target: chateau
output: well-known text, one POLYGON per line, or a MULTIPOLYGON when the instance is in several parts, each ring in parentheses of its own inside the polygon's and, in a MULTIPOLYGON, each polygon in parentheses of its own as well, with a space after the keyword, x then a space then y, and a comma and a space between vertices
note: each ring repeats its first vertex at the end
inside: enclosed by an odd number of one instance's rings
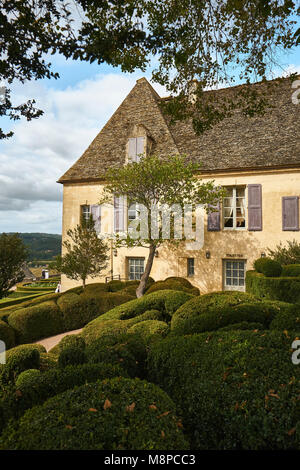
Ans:
MULTIPOLYGON (((272 107, 264 115, 247 118, 239 111, 234 112, 233 116, 225 119, 201 136, 195 135, 191 122, 185 121, 170 125, 168 117, 164 115, 160 106, 160 97, 145 78, 141 78, 84 153, 58 181, 64 186, 63 207, 63 241, 68 229, 78 225, 81 215, 88 217, 92 213, 98 233, 118 232, 126 229, 128 221, 135 217, 134 211, 130 210, 116 197, 112 208, 99 205, 102 188, 105 183, 105 170, 111 167, 117 167, 138 159, 138 155, 153 153, 161 155, 185 154, 200 165, 199 177, 204 181, 212 180, 226 188, 227 192, 217 211, 205 216, 204 243, 201 249, 189 250, 185 245, 179 249, 170 251, 163 246, 158 249, 153 265, 151 276, 156 280, 172 276, 186 277, 203 293, 222 290, 245 290, 245 271, 252 269, 254 260, 266 254, 267 249, 294 239, 300 242, 299 221, 300 167, 299 105, 292 103, 293 90, 289 80, 281 81, 270 98, 272 107)), ((115 250, 112 246, 107 270, 101 278, 91 279, 87 282, 104 282, 106 278, 139 279, 143 271, 149 250, 142 248, 123 248, 115 250)), ((80 284, 62 275, 62 291, 80 284)), ((228 93, 227 88, 215 93, 228 93)))

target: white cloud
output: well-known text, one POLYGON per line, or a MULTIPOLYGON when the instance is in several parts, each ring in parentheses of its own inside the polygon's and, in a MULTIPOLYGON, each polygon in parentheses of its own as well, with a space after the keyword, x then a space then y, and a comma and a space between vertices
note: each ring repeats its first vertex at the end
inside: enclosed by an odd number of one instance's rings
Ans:
MULTIPOLYGON (((62 188, 56 181, 80 156, 133 87, 139 75, 128 75, 116 73, 97 75, 61 90, 47 87, 45 82, 29 82, 25 85, 17 84, 12 90, 15 102, 25 102, 29 98, 36 99, 36 106, 44 110, 44 115, 37 120, 27 121, 17 121, 13 127, 14 137, 1 143, 0 148, 0 231, 39 231, 57 233, 61 231, 61 214, 62 188)), ((167 94, 162 86, 154 86, 158 93, 162 96, 167 94)))

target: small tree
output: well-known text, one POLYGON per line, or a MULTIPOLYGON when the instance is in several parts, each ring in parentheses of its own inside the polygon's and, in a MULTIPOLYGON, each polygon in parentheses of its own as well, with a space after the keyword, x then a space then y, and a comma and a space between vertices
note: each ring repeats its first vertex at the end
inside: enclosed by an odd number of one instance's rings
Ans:
POLYGON ((10 234, 2 233, 0 236, 0 298, 7 296, 11 287, 24 279, 23 265, 28 256, 27 249, 18 234, 10 234))
POLYGON ((187 161, 186 157, 178 155, 161 158, 155 155, 141 157, 140 161, 132 163, 120 168, 110 169, 106 174, 107 183, 102 200, 111 200, 112 196, 126 196, 128 204, 137 203, 143 206, 147 211, 148 222, 146 229, 147 233, 137 238, 128 231, 126 237, 116 238, 116 246, 125 246, 130 247, 139 246, 149 248, 149 254, 143 274, 136 292, 138 298, 145 293, 146 286, 152 267, 156 249, 164 243, 176 244, 180 243, 174 231, 174 219, 169 239, 165 238, 161 221, 158 223, 159 227, 158 234, 154 237, 151 229, 152 225, 151 211, 155 208, 166 206, 170 207, 176 204, 182 208, 186 205, 196 205, 201 204, 205 205, 207 210, 216 204, 223 195, 223 189, 215 186, 213 181, 203 182, 195 175, 199 169, 199 165, 187 161))
POLYGON ((107 265, 108 256, 107 254, 108 248, 105 242, 99 238, 95 230, 92 218, 86 221, 82 218, 81 223, 74 228, 67 231, 67 234, 71 241, 65 240, 62 245, 67 249, 67 253, 57 259, 56 267, 58 271, 66 275, 68 278, 76 280, 82 280, 83 288, 85 288, 87 277, 97 277, 107 265))

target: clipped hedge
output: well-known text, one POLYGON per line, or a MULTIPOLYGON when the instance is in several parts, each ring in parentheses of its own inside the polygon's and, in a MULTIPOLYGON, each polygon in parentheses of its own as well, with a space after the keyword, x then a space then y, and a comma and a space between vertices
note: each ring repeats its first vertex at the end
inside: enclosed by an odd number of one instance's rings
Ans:
POLYGON ((300 277, 300 264, 294 264, 290 265, 285 265, 282 267, 282 271, 281 276, 284 277, 300 277))
MULTIPOLYGON (((7 300, 2 300, 0 303, 0 308, 1 310, 7 308, 9 308, 15 305, 24 304, 22 303, 28 302, 28 304, 32 301, 41 297, 45 295, 45 291, 41 293, 35 293, 31 295, 26 295, 22 297, 12 298, 14 299, 7 298, 7 300)), ((46 292, 47 293, 50 291, 46 292)))
POLYGON ((168 324, 162 321, 154 320, 148 320, 139 322, 134 325, 128 329, 128 334, 133 333, 141 336, 142 340, 147 344, 153 341, 161 340, 168 335, 170 328, 168 324))
POLYGON ((183 278, 180 278, 172 277, 162 281, 158 281, 154 283, 147 289, 146 294, 147 295, 154 292, 161 290, 170 290, 181 291, 186 292, 193 295, 199 295, 200 293, 199 289, 191 285, 190 282, 183 278))
POLYGON ((45 337, 49 337, 60 333, 64 331, 64 325, 62 313, 54 301, 47 301, 35 306, 20 309, 9 315, 8 320, 9 325, 15 330, 18 343, 28 343, 45 337))
POLYGON ((276 315, 272 322, 271 321, 270 328, 271 330, 292 331, 300 331, 300 305, 299 307, 297 306, 294 310, 286 311, 282 311, 276 315))
POLYGON ((58 363, 59 367, 64 368, 67 366, 74 365, 79 365, 85 363, 87 360, 85 352, 83 349, 77 346, 71 345, 73 346, 65 347, 59 354, 58 359, 58 363))
POLYGON ((27 411, 19 422, 10 424, 2 435, 0 442, 0 449, 45 450, 101 450, 151 450, 155 449, 168 450, 176 450, 187 449, 188 445, 179 426, 174 404, 167 394, 154 385, 137 379, 134 380, 119 377, 97 383, 84 385, 74 390, 70 390, 50 399, 42 405, 27 411))
POLYGON ((247 271, 246 276, 246 291, 250 294, 266 299, 274 300, 278 300, 291 303, 300 303, 300 277, 284 277, 268 278, 261 274, 254 271, 247 271))
POLYGON ((279 262, 267 257, 263 258, 261 258, 257 259, 254 263, 254 267, 256 271, 263 274, 267 277, 277 277, 281 275, 282 271, 282 267, 280 263, 279 262))
POLYGON ((15 333, 13 329, 8 324, 1 320, 0 321, 0 340, 2 340, 5 344, 6 350, 7 350, 15 346, 15 333))
POLYGON ((43 346, 35 344, 29 344, 27 345, 20 345, 9 350, 6 354, 6 364, 0 365, 0 383, 5 384, 13 382, 20 373, 28 369, 39 369, 40 365, 40 353, 47 352, 43 346))
POLYGON ((127 373, 118 365, 99 363, 97 364, 84 364, 80 366, 68 366, 63 369, 53 369, 46 372, 42 373, 35 369, 30 369, 21 373, 17 379, 16 384, 16 388, 11 389, 3 398, 0 402, 0 435, 1 429, 10 418, 16 419, 23 415, 26 410, 40 404, 44 403, 47 399, 65 391, 81 385, 119 376, 127 377, 127 373))
POLYGON ((85 339, 87 343, 90 343, 98 338, 102 337, 106 328, 112 330, 115 328, 123 331, 137 322, 147 320, 154 320, 169 321, 174 312, 183 304, 193 297, 189 294, 184 292, 163 290, 148 295, 141 298, 132 300, 117 307, 107 312, 86 325, 81 334, 85 339), (132 322, 125 322, 125 320, 132 320, 132 322), (156 313, 160 311, 160 315, 156 313))
POLYGON ((273 331, 248 331, 215 332, 183 337, 169 337, 159 343, 152 344, 148 359, 148 369, 149 379, 164 389, 174 400, 184 416, 183 423, 190 437, 192 449, 203 450, 217 449, 228 450, 236 449, 251 450, 300 449, 299 381, 300 377, 300 368, 291 362, 291 345, 295 336, 273 331))
POLYGON ((252 303, 259 300, 252 295, 241 292, 226 292, 216 292, 192 298, 180 307, 178 309, 174 314, 171 321, 171 328, 172 332, 182 334, 193 332, 197 332, 197 326, 200 316, 214 312, 221 311, 239 304, 252 303))

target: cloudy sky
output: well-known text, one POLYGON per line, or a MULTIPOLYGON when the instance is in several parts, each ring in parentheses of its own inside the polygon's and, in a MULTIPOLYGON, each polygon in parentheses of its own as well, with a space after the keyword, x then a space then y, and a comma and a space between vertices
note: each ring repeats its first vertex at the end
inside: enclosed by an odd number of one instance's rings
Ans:
MULTIPOLYGON (((2 128, 14 130, 13 138, 0 142, 0 232, 32 232, 61 233, 62 203, 62 186, 55 182, 80 156, 135 84, 136 80, 142 76, 149 78, 150 73, 123 74, 119 70, 103 65, 94 65, 64 60, 61 56, 52 61, 54 70, 60 73, 61 78, 57 80, 42 80, 14 86, 13 90, 16 102, 22 102, 35 97, 38 107, 45 111, 44 116, 30 122, 22 120, 17 122, 1 123, 2 128)), ((282 58, 284 68, 300 72, 300 55, 299 51, 282 58)), ((163 88, 153 85, 162 97, 166 94, 163 88)))

